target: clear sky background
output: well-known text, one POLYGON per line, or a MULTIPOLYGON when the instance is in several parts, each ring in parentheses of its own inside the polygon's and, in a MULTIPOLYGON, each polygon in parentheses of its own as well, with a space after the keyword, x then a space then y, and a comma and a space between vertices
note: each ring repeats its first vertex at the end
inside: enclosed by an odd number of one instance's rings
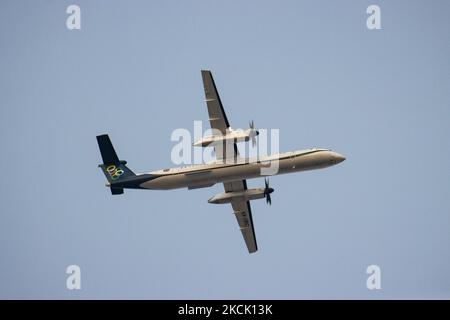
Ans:
MULTIPOLYGON (((450 40, 450 1, 47 1, 2 1, 0 5, 0 171, 0 298, 138 298, 153 299, 242 298, 271 299, 332 298, 450 298, 450 40), (193 129, 193 120, 207 120, 200 69, 211 69, 232 127, 245 128, 252 118, 259 128, 280 128, 280 150, 285 151, 316 147, 331 148, 347 156, 347 161, 328 169, 271 177, 272 207, 261 200, 251 202, 259 251, 249 256, 230 206, 207 204, 207 199, 223 190, 222 184, 207 189, 162 191, 126 190, 123 196, 111 196, 98 165, 101 161, 95 135, 109 133, 119 155, 138 173, 172 166, 170 133, 177 128, 193 129), (75 3, 81 7, 81 31, 66 29, 66 6, 75 3), (382 30, 368 31, 366 9, 371 3, 380 5, 382 30), (366 289, 366 267, 373 264, 381 266, 381 290, 366 289), (67 265, 80 265, 82 290, 66 290, 67 265)), ((248 181, 250 187, 263 187, 263 178, 248 181)))

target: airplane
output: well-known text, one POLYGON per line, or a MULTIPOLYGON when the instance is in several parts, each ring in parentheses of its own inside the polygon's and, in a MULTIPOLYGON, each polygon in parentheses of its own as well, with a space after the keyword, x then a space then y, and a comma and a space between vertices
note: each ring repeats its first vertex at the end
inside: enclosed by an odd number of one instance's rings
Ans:
POLYGON ((262 170, 273 164, 278 166, 277 174, 282 174, 323 168, 335 165, 345 160, 344 156, 329 149, 314 148, 259 157, 255 159, 240 157, 236 142, 251 141, 255 145, 255 139, 259 132, 255 128, 252 120, 249 129, 239 131, 231 129, 212 75, 211 71, 206 70, 201 71, 210 125, 213 130, 213 134, 195 142, 194 146, 214 146, 216 160, 210 163, 164 169, 146 173, 136 174, 126 166, 127 162, 119 159, 108 135, 104 134, 97 136, 98 143, 103 163, 99 165, 108 181, 107 185, 113 195, 123 194, 125 189, 140 189, 167 190, 179 188, 185 188, 192 189, 210 187, 218 183, 223 183, 224 191, 210 198, 208 202, 214 204, 223 204, 230 203, 247 247, 249 254, 258 251, 251 208, 250 201, 265 198, 267 203, 271 204, 271 194, 274 190, 266 178, 264 188, 248 188, 246 180, 261 177, 262 170))

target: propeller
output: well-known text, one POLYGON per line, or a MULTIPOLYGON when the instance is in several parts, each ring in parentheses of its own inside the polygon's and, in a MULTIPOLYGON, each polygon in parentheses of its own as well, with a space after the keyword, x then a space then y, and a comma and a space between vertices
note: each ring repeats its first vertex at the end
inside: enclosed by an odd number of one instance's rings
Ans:
POLYGON ((255 128, 254 126, 254 122, 252 119, 249 123, 250 131, 250 135, 252 142, 252 147, 255 147, 256 143, 256 136, 260 134, 259 133, 255 128))
POLYGON ((267 202, 270 206, 271 204, 271 198, 270 194, 274 192, 274 189, 269 187, 269 180, 267 179, 265 179, 265 184, 264 195, 266 198, 266 204, 267 202))

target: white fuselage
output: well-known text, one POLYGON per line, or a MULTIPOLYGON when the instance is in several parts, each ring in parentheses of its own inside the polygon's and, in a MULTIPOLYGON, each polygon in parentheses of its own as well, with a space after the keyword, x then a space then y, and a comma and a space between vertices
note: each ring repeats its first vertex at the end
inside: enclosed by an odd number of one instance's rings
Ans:
POLYGON ((218 183, 247 179, 262 177, 268 175, 272 175, 323 168, 331 166, 341 162, 345 159, 342 155, 327 149, 309 149, 262 157, 258 159, 254 158, 242 159, 228 163, 224 161, 160 170, 148 173, 157 176, 156 178, 142 183, 140 187, 147 189, 158 189, 163 190, 181 188, 197 188, 208 187, 218 183))

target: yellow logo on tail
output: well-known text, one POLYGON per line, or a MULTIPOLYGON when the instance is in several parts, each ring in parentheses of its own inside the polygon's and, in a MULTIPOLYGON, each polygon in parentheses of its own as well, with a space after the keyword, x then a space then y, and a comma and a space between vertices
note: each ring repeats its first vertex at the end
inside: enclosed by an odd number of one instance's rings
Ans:
POLYGON ((106 170, 111 177, 112 180, 116 180, 125 172, 122 169, 118 168, 114 165, 111 165, 107 167, 106 170))

